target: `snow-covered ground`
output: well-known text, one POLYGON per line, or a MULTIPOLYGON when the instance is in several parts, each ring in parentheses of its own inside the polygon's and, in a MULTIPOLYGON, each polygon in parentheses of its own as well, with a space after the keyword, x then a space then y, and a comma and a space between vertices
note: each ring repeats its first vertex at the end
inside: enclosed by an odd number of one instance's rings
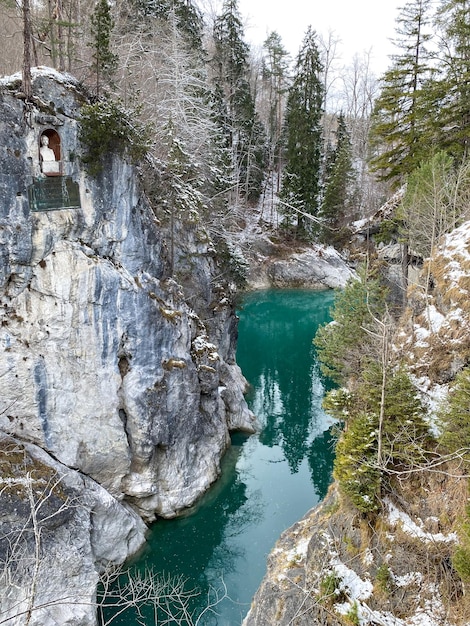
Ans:
POLYGON ((354 270, 334 247, 315 243, 308 244, 300 241, 283 242, 279 234, 278 228, 282 221, 282 204, 275 191, 276 179, 269 180, 257 206, 248 208, 241 206, 231 208, 233 215, 238 217, 238 228, 230 229, 230 242, 237 257, 246 261, 246 265, 249 269, 248 276, 248 286, 253 289, 274 287, 285 288, 294 287, 318 289, 343 288, 350 277, 354 276, 354 270))

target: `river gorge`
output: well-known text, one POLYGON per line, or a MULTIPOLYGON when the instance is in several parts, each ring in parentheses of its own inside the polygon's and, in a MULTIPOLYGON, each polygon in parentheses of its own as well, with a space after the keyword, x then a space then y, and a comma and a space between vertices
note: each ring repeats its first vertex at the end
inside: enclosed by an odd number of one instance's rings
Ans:
MULTIPOLYGON (((328 321, 333 291, 283 290, 254 291, 246 295, 239 310, 240 319, 237 360, 250 384, 248 401, 260 424, 260 433, 249 437, 238 433, 232 434, 232 444, 224 458, 221 477, 188 514, 173 520, 159 520, 152 526, 145 550, 133 567, 140 569, 153 568, 163 575, 186 578, 186 588, 199 590, 193 609, 198 616, 207 605, 208 597, 214 600, 226 591, 227 597, 201 618, 201 625, 235 626, 241 623, 249 608, 251 600, 266 570, 266 558, 280 534, 323 498, 330 482, 333 456, 332 421, 320 408, 327 382, 320 374, 312 339, 318 326, 328 321)), ((128 612, 112 622, 132 626, 137 623, 135 614, 128 612)))

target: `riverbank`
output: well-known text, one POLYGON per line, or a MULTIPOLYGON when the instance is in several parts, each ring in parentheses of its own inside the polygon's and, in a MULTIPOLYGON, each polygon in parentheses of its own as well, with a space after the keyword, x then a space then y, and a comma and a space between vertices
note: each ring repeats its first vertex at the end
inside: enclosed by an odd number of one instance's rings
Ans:
MULTIPOLYGON (((421 402, 429 429, 426 442, 413 437, 413 413, 404 413, 405 425, 397 436, 379 439, 394 451, 407 449, 400 462, 378 465, 376 459, 377 431, 373 431, 375 418, 372 400, 360 414, 370 420, 369 430, 353 431, 353 404, 347 405, 345 434, 355 433, 343 455, 352 466, 349 485, 360 485, 359 469, 368 468, 377 472, 381 481, 376 491, 376 509, 355 506, 340 482, 335 483, 322 503, 284 532, 269 557, 267 572, 242 626, 312 626, 374 625, 415 626, 452 626, 469 624, 470 608, 465 590, 468 583, 468 458, 464 444, 468 419, 468 366, 470 318, 468 272, 470 265, 470 222, 465 222, 444 238, 426 263, 424 272, 409 289, 406 302, 398 311, 396 319, 387 318, 387 330, 390 350, 400 361, 400 368, 410 374, 411 392, 400 388, 386 397, 384 422, 397 423, 399 414, 393 404, 397 400, 421 402), (456 452, 448 455, 439 436, 445 426, 450 405, 459 424, 454 432, 456 452), (452 388, 465 392, 456 405, 452 388), (457 371, 461 382, 453 387, 457 371)), ((356 387, 365 382, 357 379, 359 372, 354 372, 356 387)), ((366 353, 362 344, 363 354, 374 354, 369 345, 366 353)), ((345 324, 346 314, 337 324, 345 324)))

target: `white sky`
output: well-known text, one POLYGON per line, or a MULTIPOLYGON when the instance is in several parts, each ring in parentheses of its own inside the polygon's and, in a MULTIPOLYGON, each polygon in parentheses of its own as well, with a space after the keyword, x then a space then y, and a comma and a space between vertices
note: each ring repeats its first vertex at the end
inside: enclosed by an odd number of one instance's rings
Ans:
POLYGON ((239 10, 244 20, 246 41, 253 45, 261 46, 270 32, 275 30, 280 35, 284 46, 295 59, 309 24, 320 35, 326 39, 330 30, 341 42, 338 46, 342 64, 348 65, 355 54, 371 51, 371 66, 378 75, 382 74, 389 65, 388 55, 395 51, 389 39, 395 36, 395 21, 401 7, 405 4, 407 0, 239 0, 239 10))

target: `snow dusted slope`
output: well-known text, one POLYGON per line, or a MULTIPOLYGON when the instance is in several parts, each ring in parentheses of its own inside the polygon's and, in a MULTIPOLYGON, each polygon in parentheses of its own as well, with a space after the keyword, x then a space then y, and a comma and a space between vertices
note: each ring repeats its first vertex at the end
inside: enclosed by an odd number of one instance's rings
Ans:
POLYGON ((470 361, 470 221, 467 221, 444 238, 432 259, 426 263, 423 269, 420 286, 414 287, 409 299, 410 303, 396 341, 397 348, 413 372, 424 395, 424 399, 431 405, 445 398, 448 383, 455 377, 456 373, 470 361))
MULTIPOLYGON (((362 626, 469 626, 469 617, 465 615, 464 588, 452 565, 451 559, 457 540, 455 530, 468 498, 467 481, 459 479, 458 471, 443 471, 409 472, 393 483, 392 495, 384 500, 382 513, 374 521, 361 515, 343 501, 334 484, 324 502, 283 534, 269 558, 267 574, 254 599, 243 626, 286 626, 291 623, 298 626, 355 624, 362 626)), ((470 222, 466 222, 444 238, 431 260, 425 263, 419 284, 409 293, 409 305, 402 318, 395 341, 395 348, 408 364, 432 412, 439 402, 445 402, 448 386, 458 372, 470 362, 470 222)))
MULTIPOLYGON (((384 513, 375 524, 371 524, 354 510, 339 504, 338 495, 333 487, 323 503, 284 533, 269 556, 267 574, 254 599, 242 626, 286 626, 292 624, 299 626, 343 626, 348 623, 363 626, 457 626, 456 622, 449 617, 447 589, 452 589, 457 601, 462 590, 452 576, 449 566, 449 553, 456 539, 454 534, 441 527, 438 515, 452 517, 452 498, 446 496, 449 479, 432 477, 423 486, 431 496, 425 504, 419 502, 418 491, 412 484, 397 497, 406 498, 400 507, 390 501, 384 502, 384 513)), ((465 487, 459 496, 465 497, 465 487)))

